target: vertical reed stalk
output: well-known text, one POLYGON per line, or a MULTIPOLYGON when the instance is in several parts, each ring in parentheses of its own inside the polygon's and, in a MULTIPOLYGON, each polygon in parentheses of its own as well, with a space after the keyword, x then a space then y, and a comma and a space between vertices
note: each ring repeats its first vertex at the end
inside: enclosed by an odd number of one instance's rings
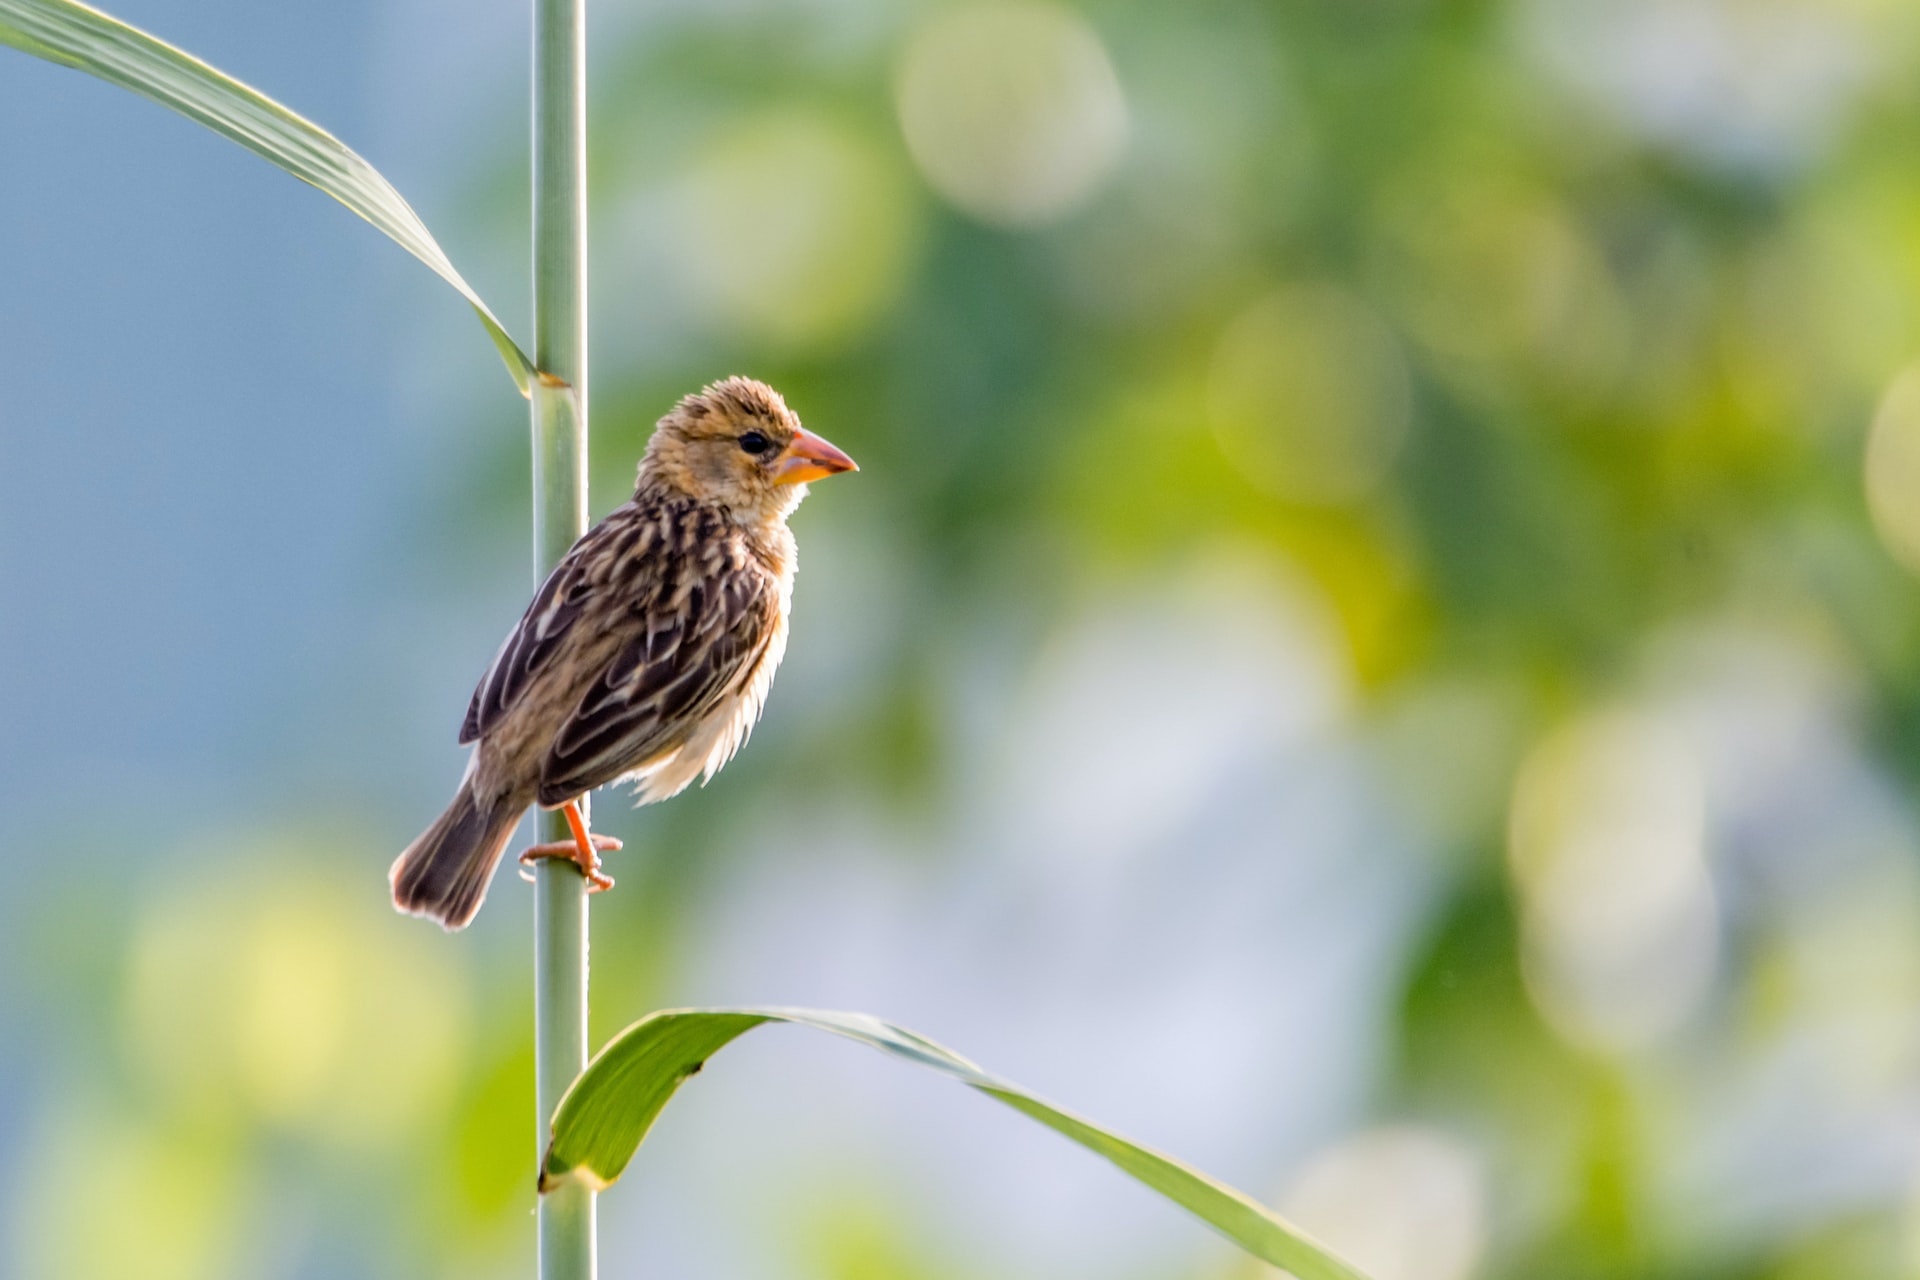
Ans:
MULTIPOLYGON (((536 578, 543 578, 586 527, 588 414, 587 347, 584 0, 533 0, 533 85, 532 96, 534 361, 541 373, 532 392, 533 475, 536 578)), ((587 1063, 588 909, 585 879, 573 865, 549 858, 537 864, 535 887, 536 1083, 540 1150, 544 1152, 552 1116, 563 1093, 587 1063)), ((596 1270, 594 1193, 577 1179, 540 1197, 538 1233, 541 1280, 593 1280, 596 1270)), ((538 813, 542 841, 568 839, 567 826, 559 813, 538 813)))

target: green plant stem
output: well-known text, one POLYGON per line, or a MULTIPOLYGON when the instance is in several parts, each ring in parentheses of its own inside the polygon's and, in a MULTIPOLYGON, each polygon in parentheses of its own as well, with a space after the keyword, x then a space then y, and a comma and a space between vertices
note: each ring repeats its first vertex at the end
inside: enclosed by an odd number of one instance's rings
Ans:
MULTIPOLYGON (((536 576, 542 578, 586 529, 588 415, 587 381, 584 0, 533 0, 533 278, 535 362, 541 372, 531 393, 536 576)), ((557 1103, 588 1060, 588 913, 586 881, 573 865, 548 858, 535 871, 536 1087, 540 1149, 544 1153, 557 1103)), ((580 1185, 540 1197, 538 1235, 541 1280, 591 1280, 596 1271, 594 1192, 580 1185)), ((542 841, 568 839, 567 825, 558 813, 540 813, 538 821, 542 841)))

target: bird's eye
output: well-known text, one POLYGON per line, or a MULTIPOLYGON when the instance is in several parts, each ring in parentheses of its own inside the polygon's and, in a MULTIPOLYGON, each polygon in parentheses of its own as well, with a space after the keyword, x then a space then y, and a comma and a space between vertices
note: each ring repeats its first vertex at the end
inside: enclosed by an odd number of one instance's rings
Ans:
POLYGON ((739 437, 739 446, 746 453, 756 455, 763 453, 770 447, 770 441, 762 433, 755 431, 748 431, 739 437))

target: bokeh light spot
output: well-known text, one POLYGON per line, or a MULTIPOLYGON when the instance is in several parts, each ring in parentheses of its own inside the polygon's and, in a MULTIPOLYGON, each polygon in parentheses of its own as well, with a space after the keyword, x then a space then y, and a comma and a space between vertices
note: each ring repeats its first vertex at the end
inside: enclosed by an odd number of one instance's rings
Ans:
POLYGON ((1817 153, 1851 109, 1881 58, 1866 18, 1879 0, 1609 0, 1548 0, 1522 7, 1520 28, 1546 70, 1595 105, 1645 137, 1727 167, 1763 171, 1785 169, 1817 153))
POLYGON ((1009 227, 1033 227, 1056 221, 1080 207, 1115 170, 1125 149, 1129 121, 1121 86, 1099 36, 1078 14, 1058 6, 1036 4, 993 4, 950 10, 933 16, 910 40, 898 64, 896 106, 908 148, 927 181, 952 204, 984 222, 1009 227))
MULTIPOLYGON (((1782 922, 1766 971, 1780 1006, 1779 1034, 1799 1039, 1799 1052, 1823 1063, 1826 1087, 1847 1105, 1857 1106, 1876 1097, 1903 1096, 1920 1064, 1920 1031, 1912 1012, 1920 1003, 1920 880, 1911 846, 1870 846, 1852 855, 1867 864, 1841 882, 1804 895, 1805 907, 1782 922)), ((1828 848, 1822 852, 1838 861, 1850 855, 1828 848)))
POLYGON ((320 1103, 347 1047, 349 979, 341 938, 327 927, 333 922, 295 902, 268 902, 246 922, 236 957, 244 963, 235 975, 235 1064, 244 1090, 266 1116, 290 1121, 310 1112, 320 1103))
POLYGON ((1868 504, 1875 529, 1887 549, 1909 570, 1920 574, 1920 364, 1899 373, 1883 395, 1873 421, 1865 454, 1865 485, 1868 504))
POLYGON ((1640 1048, 1678 1025, 1697 1005, 1712 978, 1717 956, 1718 912, 1704 860, 1705 796, 1701 768, 1679 729, 1649 714, 1615 711, 1578 721, 1537 746, 1523 765, 1514 793, 1510 819, 1510 868, 1521 900, 1525 974, 1529 992, 1548 1021, 1573 1043, 1613 1052, 1640 1048))
POLYGON ((375 1147, 399 1147, 437 1116, 466 1040, 467 993, 461 972, 403 919, 360 909, 357 895, 318 877, 285 848, 274 851, 272 877, 228 876, 213 884, 197 880, 153 904, 136 927, 129 953, 123 1012, 126 1040, 135 1063, 175 1111, 205 1122, 262 1121, 330 1143, 375 1147))
POLYGON ((1378 274, 1399 318, 1450 384, 1484 402, 1510 399, 1518 387, 1532 384, 1577 404, 1604 395, 1617 385, 1629 347, 1632 318, 1601 248, 1561 204, 1520 182, 1488 177, 1465 178, 1449 169, 1440 176, 1410 175, 1385 203, 1386 226, 1380 244, 1378 274))
POLYGON ((1284 1214, 1377 1280, 1464 1280, 1476 1267, 1485 1246, 1484 1174, 1476 1154, 1452 1136, 1428 1126, 1407 1125, 1378 1128, 1345 1140, 1315 1157, 1283 1200, 1284 1214))
POLYGON ((889 308, 904 283, 916 236, 913 203, 900 174, 866 137, 815 112, 787 110, 743 121, 707 151, 675 191, 676 240, 686 248, 677 265, 687 274, 691 301, 715 321, 755 339, 794 349, 815 350, 859 334, 889 308))
POLYGON ((1221 449, 1251 483, 1273 496, 1310 503, 1340 503, 1363 495, 1383 478, 1406 438, 1410 411, 1409 376, 1392 332, 1366 304, 1349 292, 1331 286, 1305 285, 1278 290, 1247 307, 1227 327, 1215 349, 1208 386, 1208 414, 1221 449))

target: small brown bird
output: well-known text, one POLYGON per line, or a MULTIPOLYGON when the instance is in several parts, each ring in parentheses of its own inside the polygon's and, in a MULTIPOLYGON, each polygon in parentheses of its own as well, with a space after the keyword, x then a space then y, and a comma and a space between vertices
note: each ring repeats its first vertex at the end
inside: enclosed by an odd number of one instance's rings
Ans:
POLYGON ((812 480, 858 468, 848 455, 804 429, 778 393, 760 382, 735 376, 687 397, 659 422, 640 463, 634 497, 583 536, 548 577, 474 692, 458 741, 476 744, 458 792, 444 814, 394 861, 389 876, 395 906, 459 930, 474 917, 519 818, 532 803, 565 810, 574 841, 531 848, 521 858, 559 857, 575 861, 597 890, 613 884, 600 872, 597 851, 620 843, 588 832, 576 802, 584 793, 614 780, 631 780, 640 804, 657 802, 715 774, 744 742, 758 718, 785 647, 797 548, 786 522, 812 480))

